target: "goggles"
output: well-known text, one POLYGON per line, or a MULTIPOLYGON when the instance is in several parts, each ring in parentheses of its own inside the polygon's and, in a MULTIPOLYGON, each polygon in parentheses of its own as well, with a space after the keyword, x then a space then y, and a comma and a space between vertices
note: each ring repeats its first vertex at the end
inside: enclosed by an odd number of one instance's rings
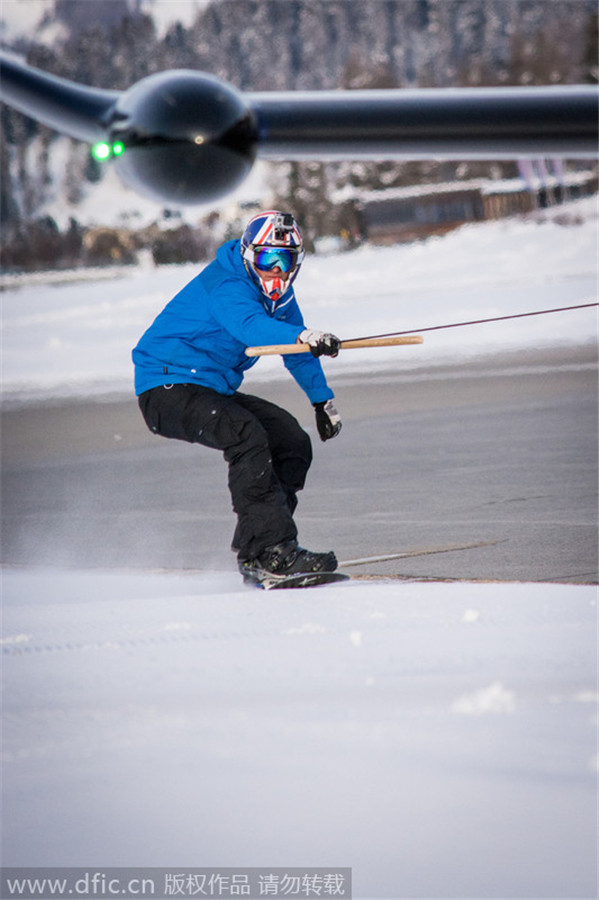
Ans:
POLYGON ((278 266, 283 274, 289 273, 302 263, 304 254, 303 250, 289 248, 269 246, 261 246, 263 247, 248 248, 244 255, 246 259, 250 260, 256 268, 265 271, 269 271, 278 266))

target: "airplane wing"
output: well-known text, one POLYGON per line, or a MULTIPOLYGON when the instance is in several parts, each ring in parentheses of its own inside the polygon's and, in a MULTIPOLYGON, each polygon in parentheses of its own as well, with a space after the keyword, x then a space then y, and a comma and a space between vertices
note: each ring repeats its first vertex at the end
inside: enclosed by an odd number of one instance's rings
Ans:
POLYGON ((208 74, 189 70, 170 70, 143 78, 124 92, 84 86, 40 71, 3 52, 0 56, 1 95, 4 102, 57 131, 92 144, 101 141, 120 149, 115 164, 124 182, 158 202, 203 203, 225 196, 245 179, 257 157, 270 160, 415 159, 514 159, 528 157, 596 158, 599 123, 597 87, 584 85, 551 87, 404 89, 357 91, 242 93, 229 84, 208 74))

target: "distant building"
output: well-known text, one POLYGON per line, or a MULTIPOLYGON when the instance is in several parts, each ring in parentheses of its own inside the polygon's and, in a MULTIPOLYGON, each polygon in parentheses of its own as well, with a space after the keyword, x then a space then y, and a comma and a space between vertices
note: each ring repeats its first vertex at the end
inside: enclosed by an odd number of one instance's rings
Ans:
POLYGON ((501 218, 516 214, 521 214, 595 193, 598 188, 597 172, 586 171, 561 174, 559 178, 554 175, 531 179, 527 182, 521 178, 506 180, 477 179, 468 181, 419 185, 376 191, 354 193, 351 197, 344 196, 344 205, 352 204, 357 228, 363 239, 376 244, 388 244, 406 242, 433 235, 443 234, 466 223, 501 218))

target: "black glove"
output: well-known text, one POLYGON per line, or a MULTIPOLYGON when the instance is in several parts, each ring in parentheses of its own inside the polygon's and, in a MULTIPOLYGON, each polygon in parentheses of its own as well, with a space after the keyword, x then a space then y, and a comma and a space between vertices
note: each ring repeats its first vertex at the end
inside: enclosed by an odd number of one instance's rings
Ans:
POLYGON ((329 400, 312 404, 315 409, 317 430, 323 442, 334 437, 340 432, 342 425, 339 414, 332 400, 329 400))
POLYGON ((303 343, 307 343, 313 356, 317 357, 324 355, 335 357, 338 355, 341 344, 341 340, 333 334, 323 332, 311 329, 306 329, 299 334, 299 341, 303 343))

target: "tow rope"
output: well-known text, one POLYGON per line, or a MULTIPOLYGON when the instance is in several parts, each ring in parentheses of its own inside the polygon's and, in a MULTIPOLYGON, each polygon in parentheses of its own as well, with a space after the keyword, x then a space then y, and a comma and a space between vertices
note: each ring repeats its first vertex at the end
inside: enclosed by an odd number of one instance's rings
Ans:
POLYGON ((599 302, 593 302, 577 305, 543 310, 475 320, 420 328, 413 328, 409 330, 377 335, 364 336, 359 338, 355 338, 350 340, 371 340, 405 335, 424 332, 475 325, 541 315, 593 307, 599 306, 599 302))

